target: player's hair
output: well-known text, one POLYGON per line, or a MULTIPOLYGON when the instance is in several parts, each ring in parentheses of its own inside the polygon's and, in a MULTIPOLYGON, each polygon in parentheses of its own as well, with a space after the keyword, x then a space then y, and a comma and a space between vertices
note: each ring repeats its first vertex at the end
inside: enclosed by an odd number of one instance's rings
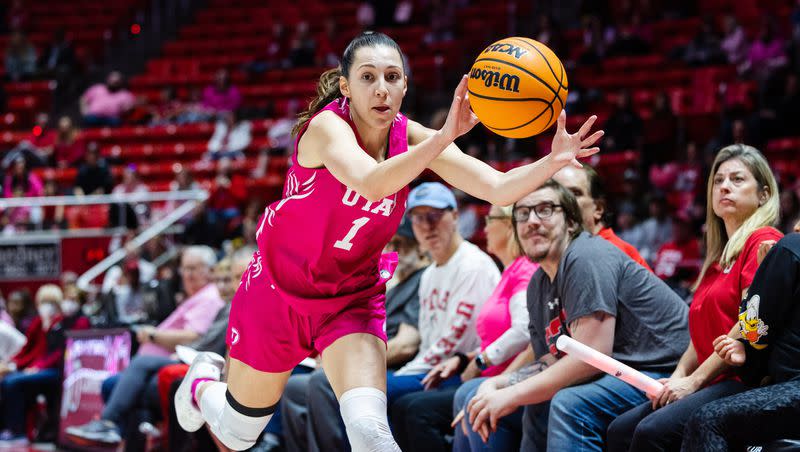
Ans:
POLYGON ((707 184, 706 233, 706 257, 699 275, 692 290, 696 289, 709 267, 717 261, 722 268, 730 266, 740 254, 746 241, 755 230, 765 226, 774 226, 779 218, 779 193, 776 180, 768 164, 766 159, 760 151, 753 147, 741 144, 735 144, 722 148, 717 155, 711 169, 707 184), (732 236, 728 237, 723 220, 714 213, 712 200, 715 175, 722 163, 732 159, 738 159, 745 165, 752 174, 756 181, 759 193, 768 192, 768 197, 765 203, 757 208, 732 236))
POLYGON ((346 47, 338 67, 326 71, 321 75, 317 85, 317 95, 309 104, 308 108, 298 115, 298 120, 292 130, 292 135, 297 136, 315 114, 332 101, 342 96, 339 86, 339 80, 342 76, 348 78, 357 50, 363 47, 387 46, 396 49, 405 62, 404 55, 398 44, 390 37, 380 32, 366 31, 353 39, 346 47))

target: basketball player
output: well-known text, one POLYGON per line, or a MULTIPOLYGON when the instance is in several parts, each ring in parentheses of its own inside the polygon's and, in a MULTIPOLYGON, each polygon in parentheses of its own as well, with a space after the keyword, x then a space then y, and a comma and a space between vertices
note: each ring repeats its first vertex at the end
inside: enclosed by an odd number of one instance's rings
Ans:
POLYGON ((197 430, 207 421, 212 432, 230 449, 242 450, 252 446, 271 417, 293 367, 315 350, 321 353, 324 370, 340 402, 340 410, 353 451, 399 451, 388 427, 385 388, 386 383, 385 286, 396 264, 381 259, 381 250, 397 229, 404 213, 409 183, 428 167, 456 188, 496 205, 507 205, 531 191, 561 168, 598 151, 593 145, 602 135, 601 130, 588 135, 596 118, 589 118, 575 134, 566 133, 564 113, 559 118, 551 154, 532 164, 501 173, 461 152, 452 142, 479 122, 469 108, 465 75, 458 86, 444 126, 436 132, 408 119, 399 112, 408 85, 400 47, 384 34, 367 32, 348 43, 339 68, 327 71, 319 78, 318 95, 296 125, 296 149, 286 179, 283 199, 266 207, 257 232, 258 248, 233 300, 229 326, 229 367, 226 384, 218 381, 224 363, 219 355, 201 354, 194 362, 175 398, 180 425, 187 431, 197 430))

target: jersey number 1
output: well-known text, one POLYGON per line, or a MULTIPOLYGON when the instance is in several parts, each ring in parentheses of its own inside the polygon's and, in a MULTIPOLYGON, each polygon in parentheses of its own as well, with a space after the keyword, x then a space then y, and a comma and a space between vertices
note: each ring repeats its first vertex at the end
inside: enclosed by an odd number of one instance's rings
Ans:
POLYGON ((348 232, 343 239, 336 241, 333 246, 336 248, 348 251, 352 248, 353 244, 351 241, 355 236, 361 227, 362 227, 369 222, 370 218, 366 217, 362 217, 354 221, 352 226, 348 232))

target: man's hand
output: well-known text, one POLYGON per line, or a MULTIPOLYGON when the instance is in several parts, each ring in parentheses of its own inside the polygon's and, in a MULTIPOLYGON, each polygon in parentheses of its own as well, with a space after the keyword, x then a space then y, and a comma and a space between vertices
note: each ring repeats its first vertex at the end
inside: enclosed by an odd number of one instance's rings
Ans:
POLYGON ((151 326, 144 326, 136 329, 136 336, 139 343, 142 344, 152 342, 150 339, 150 335, 155 332, 155 328, 151 326))
POLYGON ((497 428, 497 422, 502 418, 514 412, 519 406, 516 401, 518 400, 515 386, 500 389, 488 394, 481 395, 477 395, 470 401, 469 408, 469 416, 473 431, 478 432, 481 436, 484 442, 488 442, 488 431, 496 432, 497 428))
POLYGON ((461 378, 462 382, 465 382, 480 376, 482 371, 476 364, 475 360, 471 360, 465 370, 461 374, 461 378))
POLYGON ((438 364, 425 376, 421 382, 426 390, 437 387, 441 382, 456 374, 460 363, 460 360, 456 355, 438 364))

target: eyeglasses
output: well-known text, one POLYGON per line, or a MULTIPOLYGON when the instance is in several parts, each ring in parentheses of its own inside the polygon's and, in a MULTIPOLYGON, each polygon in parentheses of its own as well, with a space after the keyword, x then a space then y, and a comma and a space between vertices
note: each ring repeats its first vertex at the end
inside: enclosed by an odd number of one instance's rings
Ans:
POLYGON ((498 215, 487 215, 484 217, 485 223, 488 223, 493 220, 503 220, 512 218, 510 216, 498 215))
POLYGON ((409 213, 412 224, 421 225, 425 223, 430 224, 436 224, 440 221, 444 214, 451 209, 434 209, 425 213, 417 212, 413 212, 409 213))
POLYGON ((207 269, 207 267, 200 265, 184 265, 186 266, 181 266, 178 268, 179 272, 184 273, 188 273, 201 271, 207 269))
POLYGON ((563 206, 548 202, 543 202, 532 206, 519 205, 514 208, 512 214, 515 221, 519 223, 523 223, 529 221, 532 211, 541 220, 550 219, 557 208, 561 208, 563 206))

